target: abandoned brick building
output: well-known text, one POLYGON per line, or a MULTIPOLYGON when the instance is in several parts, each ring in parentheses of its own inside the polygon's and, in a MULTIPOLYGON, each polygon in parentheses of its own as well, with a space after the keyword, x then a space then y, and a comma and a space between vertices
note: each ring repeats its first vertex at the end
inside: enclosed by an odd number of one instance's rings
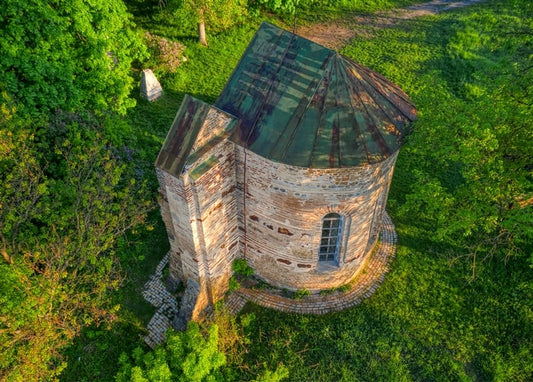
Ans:
POLYGON ((331 50, 265 22, 257 32, 214 106, 186 95, 156 161, 161 197, 161 208, 170 243, 170 278, 185 283, 192 292, 195 313, 220 299, 227 290, 233 259, 245 258, 257 276, 273 286, 295 290, 304 288, 314 291, 337 287, 350 282, 364 267, 364 261, 377 242, 397 153, 410 124, 416 117, 416 110, 404 92, 379 74, 331 50))

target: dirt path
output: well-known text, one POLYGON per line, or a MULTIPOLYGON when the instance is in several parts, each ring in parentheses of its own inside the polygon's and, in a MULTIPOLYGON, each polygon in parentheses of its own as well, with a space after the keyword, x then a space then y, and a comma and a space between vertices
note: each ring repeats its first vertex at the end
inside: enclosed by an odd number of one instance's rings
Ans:
POLYGON ((393 27, 401 21, 427 15, 433 15, 441 12, 458 8, 474 4, 486 0, 464 0, 460 1, 444 0, 435 0, 425 3, 417 4, 404 8, 390 10, 369 15, 360 16, 358 15, 345 18, 339 19, 325 23, 320 23, 309 26, 297 28, 296 33, 322 45, 335 50, 339 50, 347 44, 349 40, 357 36, 363 36, 368 37, 372 36, 372 30, 389 27, 393 27))

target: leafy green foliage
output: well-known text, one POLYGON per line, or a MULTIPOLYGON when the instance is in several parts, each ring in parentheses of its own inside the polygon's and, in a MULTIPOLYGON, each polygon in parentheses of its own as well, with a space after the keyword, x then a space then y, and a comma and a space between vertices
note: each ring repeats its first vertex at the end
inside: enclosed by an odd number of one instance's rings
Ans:
MULTIPOLYGON (((190 30, 200 25, 206 28, 211 33, 218 33, 226 30, 245 21, 247 16, 247 0, 182 0, 173 14, 179 24, 181 24, 190 30)), ((206 45, 202 40, 204 36, 199 35, 202 45, 206 45)))
POLYGON ((23 3, 8 1, 2 4, 0 35, 5 48, 0 59, 1 116, 0 195, 0 246, 3 259, 1 279, 0 300, 8 302, 0 306, 0 362, 3 378, 10 380, 47 380, 57 377, 67 364, 59 352, 88 326, 109 328, 117 319, 118 304, 109 298, 121 284, 123 279, 116 251, 120 238, 131 228, 143 222, 145 214, 153 205, 148 191, 144 158, 125 144, 133 141, 130 126, 115 113, 123 113, 135 103, 129 94, 133 83, 130 73, 133 60, 144 57, 144 49, 122 1, 67 2, 33 0, 23 3))
POLYGON ((291 14, 295 14, 296 5, 298 4, 298 0, 257 0, 257 2, 269 10, 281 13, 291 14))
POLYGON ((140 348, 135 349, 130 357, 123 353, 119 360, 121 367, 116 377, 116 381, 120 382, 133 381, 196 381, 209 380, 215 381, 218 369, 225 364, 226 360, 224 354, 218 350, 218 329, 217 325, 212 325, 207 329, 207 333, 202 333, 200 327, 197 323, 191 322, 185 332, 175 332, 171 330, 167 334, 167 341, 164 346, 157 347, 154 351, 145 352, 140 348))
POLYGON ((510 8, 496 16, 492 10, 461 17, 450 31, 451 37, 443 52, 443 57, 446 61, 443 78, 448 80, 447 87, 434 93, 442 99, 441 106, 419 122, 411 139, 413 150, 407 149, 413 155, 409 165, 415 178, 414 184, 401 211, 405 214, 416 212, 426 224, 435 226, 438 238, 454 242, 457 247, 468 247, 467 255, 473 258, 473 273, 476 265, 476 257, 483 259, 496 255, 504 257, 528 253, 525 245, 533 240, 532 204, 533 188, 533 132, 529 126, 532 119, 533 92, 532 81, 533 71, 529 63, 531 54, 522 48, 533 43, 533 30, 530 25, 532 6, 510 8), (454 117, 450 118, 444 110, 454 110, 454 117))
POLYGON ((305 21, 312 21, 342 17, 346 17, 346 12, 367 12, 402 7, 421 1, 411 0, 374 0, 362 1, 340 0, 256 0, 254 3, 271 12, 273 12, 285 19, 287 23, 293 24, 295 16, 298 23, 301 19, 305 21))
POLYGON ((330 295, 336 292, 344 293, 349 291, 351 289, 351 285, 350 284, 346 284, 344 285, 324 290, 321 290, 319 294, 322 295, 330 295))
POLYGON ((145 67, 151 68, 154 70, 161 69, 172 73, 176 71, 177 69, 186 59, 183 54, 185 47, 178 42, 174 41, 146 32, 145 35, 146 44, 149 49, 151 59, 145 63, 145 67))
MULTIPOLYGON (((189 322, 186 332, 177 332, 170 330, 167 334, 167 341, 152 351, 145 352, 140 348, 134 349, 129 357, 125 352, 119 357, 120 369, 115 377, 116 381, 231 381, 239 380, 239 375, 234 368, 227 367, 226 362, 236 365, 242 364, 243 358, 246 353, 249 342, 246 337, 245 332, 255 320, 255 314, 242 314, 238 323, 235 316, 227 312, 222 302, 216 307, 212 320, 201 325, 195 322, 189 322)), ((258 376, 252 380, 258 382, 278 382, 288 377, 288 370, 281 362, 273 371, 263 366, 258 369, 258 376)))
POLYGON ((268 369, 258 377, 258 378, 253 381, 255 382, 278 382, 284 380, 284 379, 289 377, 289 372, 287 368, 282 364, 279 364, 275 371, 268 370, 268 369))
POLYGON ((2 12, 0 16, 0 38, 3 47, 0 59, 0 86, 30 113, 45 112, 60 109, 71 111, 86 108, 99 115, 110 110, 122 113, 134 104, 129 95, 133 80, 130 75, 132 61, 145 56, 140 37, 133 30, 133 25, 123 2, 119 0, 86 2, 82 1, 55 1, 32 0, 21 2, 14 0, 4 0, 2 4, 2 12))
POLYGON ((7 145, 2 145, 2 186, 0 190, 0 243, 5 264, 1 276, 0 299, 11 302, 0 307, 2 322, 0 363, 8 379, 17 380, 46 379, 58 374, 65 365, 58 363, 58 351, 77 335, 83 327, 93 324, 109 324, 115 320, 118 307, 108 303, 108 294, 119 286, 122 278, 115 252, 116 240, 130 228, 141 223, 147 210, 151 208, 151 201, 146 195, 146 186, 142 178, 136 178, 136 167, 127 166, 128 149, 117 150, 107 146, 97 121, 89 116, 59 112, 39 130, 33 121, 31 128, 38 134, 29 133, 28 122, 21 119, 14 113, 7 120, 2 135, 7 145))
POLYGON ((299 300, 306 297, 310 296, 310 291, 304 288, 298 290, 293 293, 293 298, 299 300))
POLYGON ((238 280, 233 276, 231 278, 230 276, 229 282, 228 291, 231 292, 239 289, 241 285, 240 284, 238 280))
POLYGON ((233 271, 236 275, 245 276, 245 277, 253 275, 254 271, 252 267, 249 266, 246 260, 247 259, 240 258, 239 259, 235 259, 232 264, 232 269, 233 271))
POLYGON ((122 353, 130 353, 136 348, 143 344, 143 339, 146 334, 146 325, 156 312, 153 306, 140 297, 145 284, 153 273, 160 260, 168 250, 168 239, 164 225, 161 221, 159 211, 153 210, 148 214, 145 224, 147 229, 132 230, 117 240, 116 255, 120 263, 121 274, 125 275, 119 289, 109 294, 109 305, 114 306, 120 305, 120 309, 116 313, 116 319, 108 325, 93 325, 83 328, 80 334, 61 352, 63 359, 69 363, 59 377, 59 381, 73 381, 86 382, 98 380, 112 380, 118 369, 117 361, 122 353))

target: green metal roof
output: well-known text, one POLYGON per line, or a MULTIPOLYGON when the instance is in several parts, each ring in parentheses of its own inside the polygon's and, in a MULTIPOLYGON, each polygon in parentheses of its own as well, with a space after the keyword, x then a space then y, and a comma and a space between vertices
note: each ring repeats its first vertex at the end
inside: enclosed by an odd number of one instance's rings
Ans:
POLYGON ((401 89, 377 73, 329 49, 267 23, 263 22, 215 104, 215 108, 226 113, 230 121, 226 129, 192 152, 194 144, 212 106, 186 95, 157 159, 156 166, 175 176, 180 176, 185 165, 192 164, 219 142, 231 136, 232 141, 268 159, 291 165, 314 168, 352 167, 382 161, 398 150, 411 122, 416 118, 416 111, 412 103, 401 89))
MULTIPOLYGON (((206 143, 193 152, 192 149, 200 131, 204 124, 209 111, 214 107, 190 96, 186 95, 177 113, 156 161, 155 166, 179 178, 183 169, 187 165, 191 165, 214 146, 221 141, 229 136, 237 122, 232 116, 227 116, 230 121, 227 127, 221 134, 212 136, 206 143)), ((210 168, 201 164, 197 167, 204 168, 210 168)), ((194 174, 201 174, 200 169, 194 174)))
POLYGON ((315 168, 349 167, 382 161, 399 149, 403 138, 408 132, 408 124, 416 118, 416 110, 406 94, 397 86, 382 76, 359 64, 329 49, 267 23, 263 22, 215 104, 216 107, 240 119, 231 139, 236 143, 266 158, 285 164, 315 168))

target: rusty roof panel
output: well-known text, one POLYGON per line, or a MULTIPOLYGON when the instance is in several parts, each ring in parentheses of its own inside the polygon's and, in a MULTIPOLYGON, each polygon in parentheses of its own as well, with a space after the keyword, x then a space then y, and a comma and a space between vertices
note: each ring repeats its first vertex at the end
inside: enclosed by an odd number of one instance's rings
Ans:
POLYGON ((178 111, 160 152, 156 161, 155 166, 178 178, 186 164, 191 165, 211 148, 229 136, 237 123, 233 116, 227 115, 218 110, 217 113, 224 116, 223 121, 217 119, 216 121, 208 120, 209 112, 216 109, 212 106, 190 96, 186 95, 178 111), (227 126, 217 134, 209 134, 199 148, 193 149, 195 143, 202 128, 211 123, 227 123, 227 126))
POLYGON ((292 165, 317 168, 348 167, 377 162, 385 159, 398 149, 407 132, 407 125, 416 118, 416 109, 403 91, 384 77, 353 61, 317 44, 267 23, 263 23, 254 37, 215 104, 219 108, 241 119, 232 137, 233 141, 268 159, 292 165))
POLYGON ((209 110, 210 106, 199 101, 187 95, 186 95, 178 111, 160 152, 156 161, 156 166, 175 176, 179 176, 200 129, 209 110))

